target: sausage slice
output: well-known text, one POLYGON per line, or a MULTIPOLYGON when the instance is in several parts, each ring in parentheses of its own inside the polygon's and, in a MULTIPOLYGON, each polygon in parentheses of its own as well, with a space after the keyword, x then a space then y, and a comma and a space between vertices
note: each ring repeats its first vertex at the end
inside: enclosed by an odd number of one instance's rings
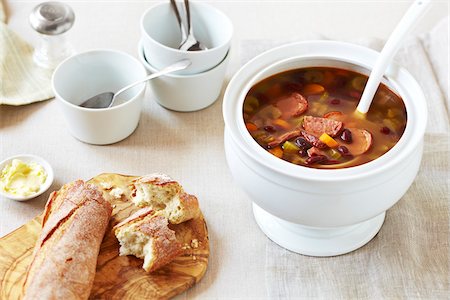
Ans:
POLYGON ((307 153, 309 157, 322 155, 325 156, 326 156, 325 152, 316 147, 311 147, 311 148, 307 150, 307 153))
POLYGON ((305 112, 306 111, 308 107, 308 103, 305 97, 304 97, 300 94, 296 92, 292 92, 289 96, 281 98, 281 99, 277 101, 276 105, 278 109, 282 112, 282 118, 285 119, 292 117, 298 116, 305 112))
POLYGON ((317 148, 322 149, 327 147, 327 145, 321 141, 318 137, 311 133, 310 133, 303 130, 301 132, 302 136, 306 139, 306 141, 312 145, 317 148))
POLYGON ((303 120, 303 127, 306 131, 314 133, 320 136, 322 133, 326 133, 334 138, 340 132, 343 127, 343 122, 331 119, 323 118, 321 117, 305 116, 303 120))
POLYGON ((270 148, 273 148, 285 142, 286 141, 299 136, 301 135, 300 129, 294 129, 294 130, 287 132, 277 137, 273 141, 269 142, 267 146, 270 148))
POLYGON ((370 148, 372 144, 373 140, 371 133, 366 130, 357 128, 346 128, 351 131, 352 135, 352 143, 350 144, 345 144, 345 146, 349 150, 350 154, 354 155, 359 155, 364 153, 368 151, 370 148))

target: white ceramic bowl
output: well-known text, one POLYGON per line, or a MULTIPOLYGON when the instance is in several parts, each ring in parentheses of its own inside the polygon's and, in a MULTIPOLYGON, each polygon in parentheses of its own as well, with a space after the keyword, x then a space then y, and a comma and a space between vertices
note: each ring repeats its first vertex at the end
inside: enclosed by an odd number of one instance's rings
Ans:
POLYGON ((4 192, 0 189, 0 193, 3 197, 18 201, 24 201, 32 199, 37 197, 47 191, 53 182, 54 178, 54 174, 53 170, 51 166, 47 161, 42 158, 38 156, 27 154, 21 154, 23 155, 18 155, 10 157, 0 162, 0 173, 2 169, 3 170, 5 166, 9 164, 15 159, 19 159, 24 162, 27 163, 35 162, 43 167, 47 175, 47 177, 43 185, 41 186, 39 191, 31 195, 27 196, 18 196, 9 194, 4 192))
POLYGON ((259 81, 279 72, 305 67, 319 66, 344 68, 368 74, 378 55, 375 51, 355 45, 330 41, 312 41, 286 45, 261 54, 245 65, 231 80, 224 95, 223 110, 225 125, 225 151, 229 167, 237 183, 246 191, 253 201, 255 218, 260 227, 273 241, 290 250, 307 255, 328 256, 346 253, 358 248, 370 241, 376 235, 384 220, 385 212, 400 199, 411 185, 418 171, 421 160, 423 147, 423 138, 427 121, 427 108, 422 89, 407 71, 392 64, 384 82, 403 98, 407 111, 408 119, 405 131, 398 143, 388 153, 373 161, 362 165, 344 169, 329 170, 309 168, 295 165, 277 158, 266 151, 256 143, 245 128, 242 113, 243 101, 250 87, 259 81))
POLYGON ((146 84, 139 85, 123 93, 113 107, 102 109, 94 109, 79 107, 80 104, 91 97, 103 92, 115 92, 125 86, 146 76, 146 70, 137 59, 125 53, 111 50, 94 50, 77 54, 63 61, 56 69, 53 75, 52 82, 53 90, 62 110, 70 133, 76 138, 86 143, 103 145, 117 142, 126 138, 136 129, 139 121, 146 84))
POLYGON ((225 57, 229 50, 233 32, 233 27, 231 22, 227 16, 219 10, 209 5, 195 2, 191 2, 190 7, 192 24, 195 37, 209 49, 201 51, 182 51, 178 49, 181 39, 181 33, 174 13, 171 8, 169 1, 163 3, 150 7, 143 15, 141 19, 141 31, 144 50, 149 63, 157 69, 160 69, 184 58, 190 59, 192 63, 187 69, 178 72, 177 74, 194 74, 206 71, 218 65, 225 57))
MULTIPOLYGON (((231 55, 227 54, 223 60, 215 67, 207 71, 191 75, 187 75, 169 74, 150 80, 149 84, 155 96, 158 103, 162 106, 171 110, 187 112, 200 110, 209 106, 215 102, 220 95, 225 77, 228 63, 231 55)), ((143 50, 142 42, 138 48, 139 58, 149 73, 154 73, 158 71, 155 67, 149 64, 143 50)))

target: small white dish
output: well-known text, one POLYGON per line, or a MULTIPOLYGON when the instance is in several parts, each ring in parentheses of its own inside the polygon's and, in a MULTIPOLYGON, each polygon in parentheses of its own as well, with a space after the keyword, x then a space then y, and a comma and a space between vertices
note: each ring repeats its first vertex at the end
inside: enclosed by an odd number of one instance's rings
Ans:
MULTIPOLYGON (((189 75, 169 74, 156 78, 148 82, 158 103, 165 108, 176 111, 185 112, 197 111, 206 108, 215 102, 219 97, 222 89, 230 56, 228 52, 224 59, 217 65, 207 71, 196 74, 189 75)), ((153 66, 148 62, 144 52, 142 41, 139 45, 138 52, 139 59, 149 73, 154 73, 160 70, 153 66)))
POLYGON ((152 6, 143 15, 140 23, 141 29, 142 41, 145 53, 149 63, 157 69, 160 69, 182 59, 188 58, 193 63, 187 69, 177 72, 177 74, 194 74, 206 71, 218 65, 226 56, 230 48, 233 32, 233 26, 229 18, 222 12, 213 6, 202 3, 194 2, 190 3, 192 26, 195 32, 195 37, 209 49, 198 51, 183 51, 178 49, 181 39, 181 34, 177 20, 168 0, 167 2, 152 6))
POLYGON ((52 168, 50 164, 45 160, 41 157, 29 154, 21 154, 23 155, 18 155, 10 157, 0 162, 0 173, 7 164, 11 163, 13 159, 18 159, 26 163, 35 162, 43 167, 47 175, 46 179, 43 185, 41 186, 39 191, 31 195, 25 196, 18 196, 9 194, 4 192, 0 189, 0 193, 3 197, 17 201, 24 201, 32 199, 37 197, 47 191, 53 182, 54 178, 54 173, 52 168))
POLYGON ((115 92, 127 85, 146 77, 146 70, 136 58, 126 53, 112 50, 92 50, 74 55, 62 62, 53 73, 52 82, 52 87, 70 132, 75 138, 86 143, 101 145, 110 144, 121 141, 131 135, 137 127, 140 117, 146 84, 136 86, 122 93, 113 107, 98 109, 79 107, 81 103, 93 96, 105 92, 115 92))

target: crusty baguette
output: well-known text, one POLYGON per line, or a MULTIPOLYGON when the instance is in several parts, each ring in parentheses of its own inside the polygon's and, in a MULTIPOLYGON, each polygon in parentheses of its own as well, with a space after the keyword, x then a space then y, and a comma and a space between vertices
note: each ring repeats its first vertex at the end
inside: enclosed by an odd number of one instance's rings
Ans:
POLYGON ((182 187, 179 183, 168 176, 163 174, 151 174, 140 177, 133 181, 132 187, 132 200, 134 204, 140 207, 149 207, 153 210, 158 211, 160 215, 166 216, 171 224, 178 224, 199 216, 200 210, 197 198, 193 195, 185 193, 182 187))
POLYGON ((148 272, 152 272, 172 261, 172 260, 183 252, 182 245, 176 239, 175 232, 168 227, 168 219, 164 216, 160 215, 148 207, 140 210, 114 227, 114 232, 120 244, 120 255, 133 255, 144 260, 143 268, 148 272))
POLYGON ((51 193, 45 209, 42 226, 42 231, 37 241, 33 254, 33 258, 28 270, 23 289, 25 299, 88 299, 92 286, 95 274, 97 258, 102 240, 106 230, 112 211, 111 205, 102 197, 102 193, 93 185, 87 184, 80 180, 63 186, 60 191, 51 193))

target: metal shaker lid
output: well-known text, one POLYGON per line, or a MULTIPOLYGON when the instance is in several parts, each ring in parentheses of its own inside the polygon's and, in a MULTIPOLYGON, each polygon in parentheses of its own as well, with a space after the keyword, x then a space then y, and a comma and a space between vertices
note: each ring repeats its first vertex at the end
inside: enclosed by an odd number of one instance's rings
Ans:
POLYGON ((45 2, 36 6, 32 11, 29 17, 30 25, 38 32, 47 35, 57 35, 65 32, 69 30, 73 25, 75 18, 74 13, 70 6, 66 4, 58 2, 45 2))

